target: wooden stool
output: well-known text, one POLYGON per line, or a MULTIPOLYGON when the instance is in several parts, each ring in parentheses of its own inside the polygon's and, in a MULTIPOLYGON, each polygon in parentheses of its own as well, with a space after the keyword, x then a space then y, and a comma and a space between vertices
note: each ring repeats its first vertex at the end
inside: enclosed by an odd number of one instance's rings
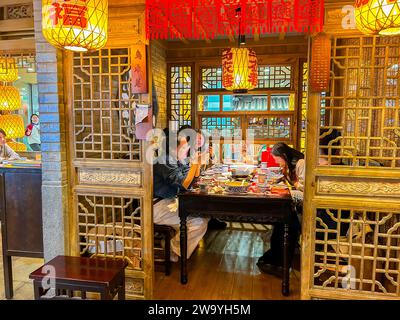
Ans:
POLYGON ((165 274, 166 276, 170 275, 171 270, 170 251, 170 243, 171 239, 175 236, 175 230, 173 227, 165 225, 156 225, 155 223, 154 227, 155 241, 158 235, 160 237, 164 240, 165 244, 164 249, 164 257, 163 259, 159 259, 155 258, 155 262, 159 262, 164 264, 165 270, 165 274))
POLYGON ((125 300, 125 269, 128 263, 121 259, 99 258, 89 258, 65 256, 58 256, 30 274, 29 278, 33 279, 34 287, 34 295, 36 300, 49 298, 52 299, 67 299, 74 298, 74 291, 81 292, 81 299, 86 299, 86 292, 95 292, 100 293, 102 300, 111 300, 118 294, 118 300, 125 300), (44 297, 48 293, 50 289, 54 289, 55 296, 49 297, 44 297), (54 281, 54 288, 46 288, 42 287, 52 283, 54 281))

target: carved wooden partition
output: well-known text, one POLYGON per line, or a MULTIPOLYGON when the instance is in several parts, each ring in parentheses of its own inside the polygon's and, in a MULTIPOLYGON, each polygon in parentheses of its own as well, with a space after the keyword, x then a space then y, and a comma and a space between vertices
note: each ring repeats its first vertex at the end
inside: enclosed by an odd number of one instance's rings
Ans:
POLYGON ((373 299, 400 299, 400 82, 400 37, 333 36, 332 41, 331 78, 329 91, 322 94, 310 94, 308 115, 306 162, 307 172, 303 227, 302 266, 302 298, 373 299), (336 130, 340 134, 334 136, 336 130))
POLYGON ((72 60, 73 76, 72 80, 73 98, 71 125, 73 172, 75 184, 73 190, 77 237, 80 254, 108 256, 128 259, 129 265, 126 275, 126 289, 128 298, 150 298, 152 293, 153 256, 152 195, 152 168, 145 160, 145 142, 136 140, 134 122, 134 103, 146 102, 147 97, 131 94, 131 67, 132 47, 118 47, 103 49, 97 52, 82 54, 74 54, 72 60))
MULTIPOLYGON (((131 75, 131 63, 136 53, 133 46, 144 43, 144 8, 133 7, 116 8, 114 3, 110 8, 109 40, 106 47, 96 52, 67 54, 64 63, 64 68, 71 71, 70 76, 66 78, 65 94, 69 103, 69 121, 71 176, 74 214, 71 220, 71 242, 76 243, 74 254, 93 256, 103 256, 126 259, 129 263, 126 273, 126 295, 128 299, 151 299, 153 288, 153 226, 152 203, 152 166, 145 161, 146 142, 137 140, 135 134, 134 103, 150 103, 151 91, 147 94, 132 94, 131 75)), ((148 61, 148 80, 151 84, 150 62, 148 61)))

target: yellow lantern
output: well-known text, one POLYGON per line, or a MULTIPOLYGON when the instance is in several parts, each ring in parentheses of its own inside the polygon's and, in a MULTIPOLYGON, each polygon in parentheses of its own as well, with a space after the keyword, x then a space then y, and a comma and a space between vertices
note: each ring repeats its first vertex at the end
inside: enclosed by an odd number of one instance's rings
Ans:
POLYGON ((19 115, 12 114, 10 115, 1 115, 0 118, 0 128, 5 131, 7 138, 12 139, 25 137, 25 130, 23 118, 19 115))
POLYGON ((21 106, 21 101, 20 94, 17 88, 16 88, 12 86, 0 86, 0 110, 7 111, 12 111, 20 109, 22 105, 21 106))
POLYGON ((258 83, 258 69, 257 58, 254 50, 246 48, 231 48, 229 49, 224 49, 222 56, 222 83, 225 88, 236 93, 243 93, 255 88, 258 83))
POLYGON ((98 50, 105 46, 107 41, 108 13, 108 0, 43 0, 42 13, 42 31, 44 36, 50 44, 58 48, 81 52, 85 52, 91 50, 98 50))
POLYGON ((362 32, 366 34, 393 35, 400 34, 400 0, 356 0, 355 7, 355 16, 357 28, 362 32))
POLYGON ((17 80, 18 80, 18 70, 15 59, 13 58, 0 58, 0 81, 7 82, 13 82, 17 80))
POLYGON ((27 147, 24 143, 16 142, 12 140, 8 140, 10 141, 7 141, 7 145, 12 149, 15 151, 19 152, 23 151, 21 152, 27 151, 27 147))

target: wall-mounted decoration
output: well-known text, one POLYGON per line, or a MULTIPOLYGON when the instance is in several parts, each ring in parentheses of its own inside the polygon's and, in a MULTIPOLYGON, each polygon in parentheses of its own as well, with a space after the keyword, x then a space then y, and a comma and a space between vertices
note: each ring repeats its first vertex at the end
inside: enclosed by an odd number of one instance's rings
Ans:
POLYGON ((105 46, 107 41, 108 13, 108 0, 43 0, 42 13, 42 31, 45 38, 54 46, 61 49, 83 52, 94 50, 98 50, 105 46))
POLYGON ((131 68, 132 94, 143 94, 148 92, 147 75, 147 66, 146 45, 136 45, 132 47, 131 68))
POLYGON ((400 34, 400 0, 356 0, 355 5, 355 16, 357 28, 363 33, 373 35, 373 34, 386 35, 395 35, 400 34))
POLYGON ((324 33, 320 33, 312 39, 312 49, 310 71, 310 86, 312 92, 321 92, 328 91, 329 85, 330 74, 331 52, 331 43, 330 39, 328 35, 324 33))

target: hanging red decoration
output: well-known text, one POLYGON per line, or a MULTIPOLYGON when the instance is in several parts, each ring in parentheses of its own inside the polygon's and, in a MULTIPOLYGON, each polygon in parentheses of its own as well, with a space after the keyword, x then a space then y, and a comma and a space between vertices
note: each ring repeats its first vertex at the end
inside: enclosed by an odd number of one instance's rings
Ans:
POLYGON ((312 39, 312 52, 311 56, 310 77, 310 86, 312 92, 323 92, 329 90, 330 71, 331 61, 331 41, 328 35, 324 33, 320 33, 312 39))
POLYGON ((148 39, 211 39, 221 36, 236 36, 240 34, 263 34, 285 32, 318 32, 323 30, 324 0, 195 0, 146 0, 146 31, 148 39), (242 7, 242 17, 240 23, 235 17, 237 7, 242 7))

